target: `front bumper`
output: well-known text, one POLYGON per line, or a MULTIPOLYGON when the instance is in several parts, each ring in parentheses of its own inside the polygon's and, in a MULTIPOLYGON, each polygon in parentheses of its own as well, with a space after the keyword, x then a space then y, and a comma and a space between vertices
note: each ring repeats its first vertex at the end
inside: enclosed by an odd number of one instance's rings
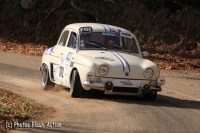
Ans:
POLYGON ((82 84, 84 84, 84 86, 94 88, 98 87, 97 88, 101 87, 99 88, 104 88, 105 86, 105 84, 104 83, 94 82, 86 81, 82 84))
POLYGON ((98 90, 105 91, 105 94, 115 94, 119 95, 117 94, 128 95, 133 95, 145 93, 153 91, 160 91, 163 89, 159 86, 153 86, 147 85, 149 86, 148 90, 145 90, 144 92, 144 87, 143 89, 144 84, 141 84, 140 87, 133 88, 127 87, 122 87, 116 86, 108 87, 106 86, 108 82, 104 83, 100 82, 92 82, 86 81, 82 84, 86 87, 88 87, 92 89, 96 89, 98 90))

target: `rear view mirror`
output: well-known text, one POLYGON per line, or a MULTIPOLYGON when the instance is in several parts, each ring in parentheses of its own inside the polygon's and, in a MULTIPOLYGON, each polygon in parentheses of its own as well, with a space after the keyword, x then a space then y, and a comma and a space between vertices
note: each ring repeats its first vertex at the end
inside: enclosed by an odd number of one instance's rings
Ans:
POLYGON ((147 51, 143 51, 142 54, 143 57, 148 57, 148 53, 149 54, 147 51))

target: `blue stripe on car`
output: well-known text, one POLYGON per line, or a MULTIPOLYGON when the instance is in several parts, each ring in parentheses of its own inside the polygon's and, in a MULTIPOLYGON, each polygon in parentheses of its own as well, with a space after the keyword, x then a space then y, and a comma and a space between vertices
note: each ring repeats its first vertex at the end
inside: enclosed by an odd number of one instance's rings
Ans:
POLYGON ((123 69, 123 73, 125 68, 124 65, 124 64, 121 59, 117 56, 116 56, 114 52, 110 52, 112 53, 119 59, 122 64, 123 69))
POLYGON ((130 66, 127 60, 122 56, 118 53, 117 53, 121 58, 125 60, 126 64, 128 65, 129 71, 130 73, 130 66))
POLYGON ((104 28, 105 32, 107 32, 107 30, 104 25, 102 25, 104 28))
POLYGON ((106 25, 110 30, 111 33, 114 33, 119 32, 114 29, 115 28, 110 28, 110 26, 106 25))
POLYGON ((112 32, 111 28, 107 25, 106 25, 110 30, 110 32, 112 32))

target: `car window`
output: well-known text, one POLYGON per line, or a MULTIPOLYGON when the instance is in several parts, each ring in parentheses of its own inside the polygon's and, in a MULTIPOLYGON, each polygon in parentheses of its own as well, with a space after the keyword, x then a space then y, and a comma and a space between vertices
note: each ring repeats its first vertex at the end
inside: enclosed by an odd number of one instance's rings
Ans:
POLYGON ((68 43, 67 47, 74 48, 76 47, 77 37, 77 36, 75 32, 71 32, 70 38, 68 43))
POLYGON ((58 45, 65 46, 66 44, 67 39, 69 34, 69 31, 68 30, 64 31, 64 32, 61 37, 59 42, 58 45))
POLYGON ((126 50, 128 50, 132 53, 134 53, 138 54, 138 49, 135 41, 134 38, 128 38, 122 37, 122 44, 120 44, 124 46, 122 47, 126 50))
POLYGON ((109 48, 108 43, 112 43, 113 45, 117 45, 115 46, 119 47, 119 42, 120 38, 119 34, 113 33, 97 32, 91 32, 89 33, 82 33, 80 36, 80 43, 79 48, 82 49, 97 49, 101 48, 100 49, 104 48, 113 49, 113 48, 116 49, 116 47, 114 46, 115 47, 111 46, 113 47, 110 46, 109 48))
POLYGON ((138 54, 138 48, 136 42, 134 38, 121 36, 120 35, 119 33, 100 32, 91 32, 89 33, 82 33, 80 36, 80 42, 79 47, 81 50, 92 49, 105 49, 109 50, 126 51, 132 53, 138 54))

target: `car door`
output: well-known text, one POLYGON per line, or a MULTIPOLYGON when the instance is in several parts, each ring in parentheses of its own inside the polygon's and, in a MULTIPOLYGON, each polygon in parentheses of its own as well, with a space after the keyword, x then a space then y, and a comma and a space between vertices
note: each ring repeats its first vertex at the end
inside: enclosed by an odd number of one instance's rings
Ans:
POLYGON ((71 30, 70 36, 67 44, 66 51, 68 51, 67 55, 66 56, 66 61, 68 66, 66 70, 66 74, 65 72, 66 78, 64 79, 68 81, 67 82, 66 86, 69 87, 70 87, 70 82, 69 84, 70 80, 70 74, 73 68, 73 63, 74 65, 73 59, 73 55, 75 55, 77 51, 78 41, 78 32, 75 30, 71 30))
POLYGON ((65 47, 67 43, 69 36, 70 31, 68 30, 64 30, 61 34, 61 35, 58 42, 57 41, 57 45, 54 46, 54 50, 52 54, 54 56, 58 58, 62 58, 63 56, 63 50, 65 47))
POLYGON ((51 54, 53 58, 51 61, 51 70, 53 73, 52 80, 58 84, 61 84, 60 77, 63 75, 60 75, 63 73, 61 73, 63 70, 63 69, 60 64, 62 64, 60 63, 66 59, 64 58, 65 56, 64 50, 67 44, 69 38, 70 30, 66 29, 68 30, 63 30, 57 43, 57 45, 55 45, 52 53, 51 54), (60 72, 61 74, 59 74, 60 72))
POLYGON ((59 46, 59 43, 56 47, 55 54, 59 57, 58 61, 58 65, 54 66, 56 72, 54 77, 56 82, 65 86, 68 86, 68 80, 69 76, 68 75, 70 68, 70 63, 72 62, 70 62, 72 54, 76 52, 77 38, 77 36, 76 31, 72 30, 69 30, 69 35, 67 40, 66 41, 65 45, 62 45, 65 47, 59 46))

